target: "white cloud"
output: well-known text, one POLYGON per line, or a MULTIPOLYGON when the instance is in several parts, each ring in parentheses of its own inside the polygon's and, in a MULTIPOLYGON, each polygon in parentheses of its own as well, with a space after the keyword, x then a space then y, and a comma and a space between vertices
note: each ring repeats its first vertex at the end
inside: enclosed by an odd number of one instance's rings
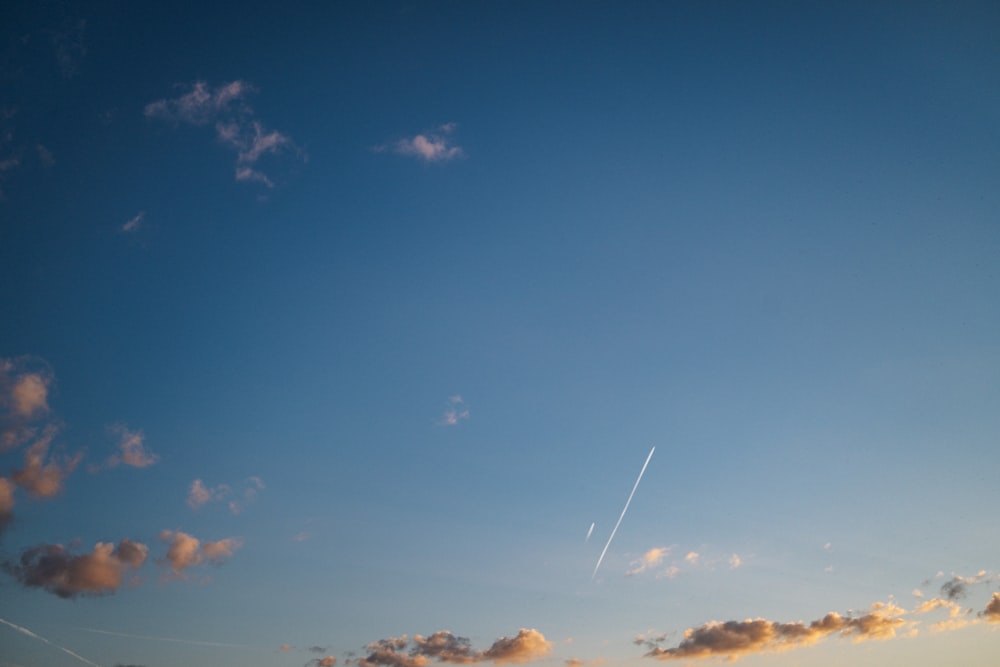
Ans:
POLYGON ((144 221, 145 215, 145 211, 141 211, 124 223, 121 228, 121 231, 127 233, 133 232, 138 230, 144 221))

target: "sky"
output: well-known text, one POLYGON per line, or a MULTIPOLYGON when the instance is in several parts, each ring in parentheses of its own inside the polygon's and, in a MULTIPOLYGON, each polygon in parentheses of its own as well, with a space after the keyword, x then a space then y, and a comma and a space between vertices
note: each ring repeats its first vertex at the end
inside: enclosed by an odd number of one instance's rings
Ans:
POLYGON ((1000 642, 1000 533, 996 508, 1000 444, 1000 7, 994 2, 346 2, 331 3, 4 3, 0 16, 0 667, 424 667, 460 664, 568 667, 738 664, 754 667, 993 665, 1000 642))

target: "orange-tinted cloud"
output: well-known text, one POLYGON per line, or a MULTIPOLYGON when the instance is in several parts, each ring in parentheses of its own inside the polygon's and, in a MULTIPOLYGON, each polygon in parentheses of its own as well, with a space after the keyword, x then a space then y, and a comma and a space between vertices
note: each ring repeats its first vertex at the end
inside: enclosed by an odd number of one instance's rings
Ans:
POLYGON ((125 574, 142 566, 148 555, 148 548, 144 544, 124 539, 116 546, 110 543, 98 542, 90 554, 74 555, 61 545, 42 545, 25 550, 16 564, 8 564, 4 567, 25 586, 42 588, 64 598, 71 598, 80 595, 106 595, 114 592, 122 585, 125 574))
POLYGON ((899 608, 878 604, 869 613, 859 617, 843 616, 836 613, 829 613, 821 619, 805 624, 801 622, 781 623, 760 619, 740 621, 712 622, 686 631, 684 639, 675 647, 666 649, 655 648, 645 655, 665 660, 723 657, 732 659, 751 654, 779 651, 808 646, 834 634, 844 637, 852 637, 857 641, 869 639, 886 639, 895 636, 896 630, 906 622, 898 617, 904 612, 899 608))
POLYGON ((0 358, 0 452, 16 448, 34 438, 37 432, 38 422, 47 417, 50 411, 48 400, 50 388, 53 382, 52 374, 42 362, 24 357, 11 359, 0 358))
POLYGON ((327 667, 333 667, 337 661, 335 657, 329 655, 322 658, 316 658, 311 660, 306 663, 306 666, 327 667))
POLYGON ((234 514, 239 514, 251 503, 255 500, 260 491, 264 489, 265 485, 262 479, 256 476, 251 476, 244 480, 242 491, 234 494, 233 488, 227 484, 220 484, 214 487, 207 487, 201 479, 195 479, 190 486, 186 503, 193 509, 197 509, 211 502, 226 502, 228 509, 234 514))
POLYGON ((632 562, 631 567, 626 573, 626 576, 633 576, 641 573, 649 569, 653 569, 659 566, 662 562, 665 556, 669 555, 671 551, 671 547, 654 547, 645 552, 642 557, 632 562))
POLYGON ((25 451, 23 468, 14 472, 12 479, 32 495, 39 498, 50 498, 61 492, 64 479, 75 469, 82 457, 79 453, 74 457, 64 457, 60 460, 50 460, 46 462, 49 447, 57 429, 53 426, 47 426, 40 437, 25 451))
POLYGON ((169 546, 165 559, 160 562, 170 568, 177 577, 184 577, 184 571, 191 567, 198 565, 206 561, 216 564, 220 564, 232 556, 242 544, 237 538, 228 538, 218 541, 202 543, 199 539, 180 531, 163 530, 158 536, 161 541, 167 542, 169 546))
POLYGON ((502 637, 495 641, 490 648, 480 651, 473 650, 468 639, 456 636, 448 631, 439 631, 427 637, 414 635, 412 642, 405 636, 379 640, 368 645, 369 655, 356 661, 362 667, 424 667, 433 659, 441 663, 464 664, 491 662, 498 664, 523 663, 539 659, 547 655, 552 649, 552 644, 537 629, 522 629, 513 637, 502 637))
POLYGON ((158 457, 147 449, 144 444, 145 436, 141 430, 132 431, 125 424, 116 424, 109 427, 109 431, 117 437, 119 441, 117 446, 118 451, 107 460, 106 465, 110 467, 115 467, 119 465, 142 468, 152 465, 158 461, 158 457))
POLYGON ((14 495, 15 484, 10 480, 4 477, 0 477, 0 535, 3 531, 13 517, 14 495))

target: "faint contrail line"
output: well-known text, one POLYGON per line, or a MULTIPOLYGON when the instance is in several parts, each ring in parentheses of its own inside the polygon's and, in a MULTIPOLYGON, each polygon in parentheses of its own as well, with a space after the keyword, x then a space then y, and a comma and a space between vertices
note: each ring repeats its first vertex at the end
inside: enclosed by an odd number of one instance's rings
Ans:
POLYGON ((56 648, 81 661, 93 667, 100 667, 102 666, 83 657, 78 654, 47 639, 23 627, 10 622, 0 617, 0 622, 27 636, 37 639, 56 648))
POLYGON ((586 538, 585 539, 585 543, 589 541, 590 538, 595 526, 595 522, 592 522, 587 532, 586 538))
POLYGON ((612 531, 607 543, 601 553, 592 575, 592 582, 595 578, 604 557, 627 510, 634 494, 639 484, 649 462, 655 450, 655 446, 652 447, 632 489, 629 495, 621 514, 612 531))
POLYGON ((181 639, 160 637, 130 634, 83 627, 79 627, 78 629, 89 632, 107 635, 158 641, 162 641, 179 643, 193 645, 238 648, 253 648, 247 645, 204 641, 187 640, 181 639))

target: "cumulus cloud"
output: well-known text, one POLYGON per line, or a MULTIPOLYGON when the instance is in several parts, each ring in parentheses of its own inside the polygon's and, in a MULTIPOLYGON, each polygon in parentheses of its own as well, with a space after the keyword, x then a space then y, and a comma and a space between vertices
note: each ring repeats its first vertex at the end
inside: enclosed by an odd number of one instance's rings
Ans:
POLYGON ((33 359, 24 357, 11 359, 0 358, 0 451, 7 451, 19 447, 37 435, 38 427, 50 413, 48 400, 53 377, 46 365, 33 359))
POLYGON ((197 509, 211 502, 225 502, 231 513, 239 514, 251 503, 255 500, 259 492, 266 487, 261 477, 252 476, 245 479, 240 490, 236 492, 229 484, 222 484, 212 487, 207 487, 201 479, 195 479, 190 486, 186 502, 193 509, 197 509))
POLYGON ((538 630, 521 628, 516 636, 499 638, 487 649, 478 652, 472 648, 468 639, 456 636, 448 631, 439 631, 429 636, 415 635, 412 642, 405 636, 383 639, 371 643, 367 646, 368 656, 358 659, 357 664, 363 667, 385 666, 390 667, 422 667, 429 664, 431 659, 442 663, 465 664, 488 662, 499 664, 520 664, 545 657, 552 650, 552 642, 546 640, 538 630))
POLYGON ((160 532, 159 539, 169 545, 165 558, 159 561, 161 565, 169 567, 175 577, 183 578, 186 570, 207 561, 214 564, 221 564, 227 560, 242 546, 242 542, 237 538, 226 538, 218 541, 202 543, 199 539, 180 531, 165 530, 160 532))
POLYGON ((432 132, 418 134, 409 138, 404 138, 395 142, 379 145, 374 148, 375 152, 391 152, 407 156, 411 156, 427 162, 446 162, 464 155, 463 149, 452 142, 452 135, 457 127, 457 123, 445 123, 432 132))
POLYGON ((147 118, 178 124, 182 123, 197 126, 213 125, 216 137, 220 143, 236 153, 236 162, 234 176, 237 181, 257 182, 269 188, 274 186, 273 180, 259 168, 258 163, 263 157, 289 152, 301 157, 302 153, 288 136, 276 130, 268 130, 247 101, 247 97, 256 91, 252 86, 240 80, 214 87, 203 81, 197 81, 189 86, 187 92, 175 98, 157 100, 146 105, 144 113, 147 118))
POLYGON ((457 426, 460 422, 470 418, 470 412, 463 399, 460 395, 453 395, 447 399, 447 406, 443 414, 438 423, 445 426, 457 426))
POLYGON ((656 647, 645 655, 665 660, 723 657, 732 659, 751 654, 780 651, 811 645, 831 635, 850 637, 857 641, 892 638, 905 621, 899 618, 903 610, 890 605, 878 604, 868 613, 860 617, 844 616, 832 612, 820 619, 807 624, 801 622, 781 623, 758 618, 743 621, 713 622, 685 631, 684 638, 676 647, 664 649, 656 647))
POLYGON ((41 588, 64 598, 71 598, 80 595, 100 596, 113 593, 120 588, 126 575, 142 566, 148 555, 148 548, 144 544, 125 539, 118 544, 98 542, 91 553, 74 555, 61 545, 42 545, 24 550, 17 563, 7 563, 4 568, 24 586, 41 588))

